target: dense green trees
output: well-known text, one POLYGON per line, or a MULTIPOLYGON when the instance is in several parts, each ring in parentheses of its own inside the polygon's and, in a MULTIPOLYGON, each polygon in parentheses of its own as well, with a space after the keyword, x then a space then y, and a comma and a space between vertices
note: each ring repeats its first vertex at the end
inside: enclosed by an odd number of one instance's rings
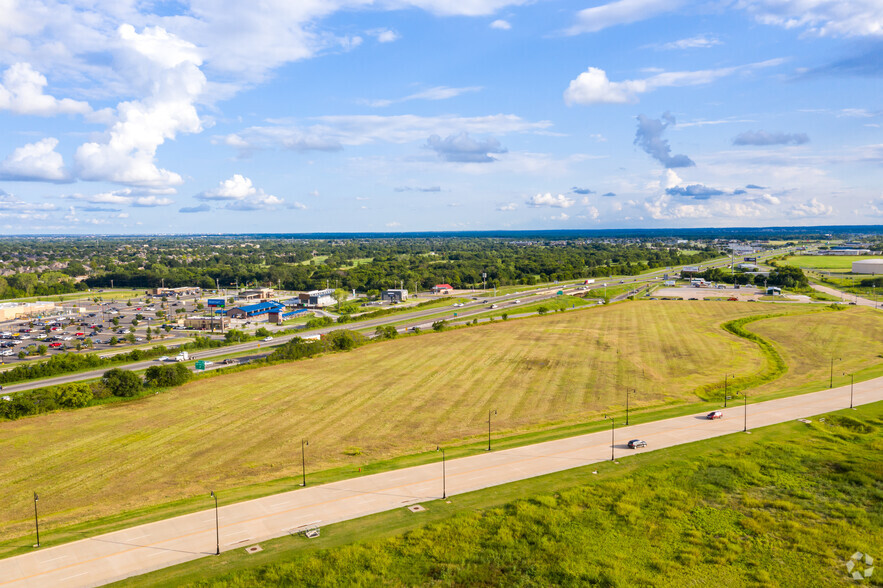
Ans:
POLYGON ((101 380, 103 385, 112 395, 120 397, 131 397, 136 395, 143 389, 143 384, 141 378, 133 372, 117 368, 106 371, 101 380))
POLYGON ((145 380, 147 385, 157 387, 167 387, 176 386, 184 383, 191 379, 192 374, 183 363, 176 363, 172 365, 162 365, 152 366, 147 369, 145 375, 145 380))

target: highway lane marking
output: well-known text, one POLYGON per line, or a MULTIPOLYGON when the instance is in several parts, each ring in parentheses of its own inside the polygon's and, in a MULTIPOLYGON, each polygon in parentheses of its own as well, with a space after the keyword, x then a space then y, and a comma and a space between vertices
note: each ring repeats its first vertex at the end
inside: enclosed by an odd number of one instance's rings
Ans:
POLYGON ((63 581, 69 580, 83 575, 89 574, 88 573, 90 572, 84 572, 82 573, 66 577, 61 580, 63 581))
POLYGON ((38 562, 41 565, 46 564, 52 561, 57 561, 55 560, 71 557, 70 555, 61 555, 61 556, 38 562))
MULTIPOLYGON (((427 484, 433 482, 437 482, 443 478, 439 476, 431 478, 417 481, 402 485, 370 491, 351 490, 344 488, 333 488, 329 486, 325 488, 352 493, 350 496, 340 497, 320 502, 312 503, 296 507, 275 513, 270 513, 231 523, 221 526, 221 528, 234 526, 270 518, 309 508, 320 507, 350 499, 362 495, 366 495, 386 493, 397 489, 420 484, 427 484)), ((195 531, 171 538, 160 540, 150 544, 142 546, 138 546, 122 551, 101 555, 91 559, 80 562, 76 562, 53 570, 49 570, 2 582, 0 582, 0 585, 5 585, 43 575, 64 569, 124 554, 139 549, 154 547, 160 544, 178 540, 205 533, 209 533, 211 529, 195 531)), ((478 473, 486 473, 490 470, 497 469, 501 467, 510 467, 517 464, 534 461, 545 458, 561 456, 578 451, 592 450, 603 447, 609 447, 609 443, 590 445, 544 455, 531 456, 519 460, 483 467, 472 469, 465 472, 455 473, 447 477, 455 477, 478 473)), ((694 429, 702 424, 707 424, 707 421, 697 420, 697 422, 685 427, 676 427, 668 431, 679 431, 683 430, 694 429)), ((589 465, 607 460, 592 459, 594 461, 584 461, 591 459, 587 457, 585 458, 572 458, 572 459, 586 462, 582 465, 589 465)), ((780 407, 754 413, 757 414, 764 414, 789 407, 780 407)), ((711 436, 717 437, 741 431, 725 431, 711 436)), ((810 403, 810 406, 826 400, 826 398, 820 398, 820 399, 810 403)), ((428 500, 434 500, 439 497, 424 497, 428 500)), ((585 434, 588 435, 597 434, 597 432, 585 434)), ((495 455, 505 455, 500 452, 495 455)), ((694 417, 700 415, 687 415, 694 417)), ((830 410, 840 410, 838 409, 827 409, 830 410)), ((785 399, 775 399, 778 400, 787 400, 785 399)), ((684 443, 676 443, 676 445, 684 443)), ((556 441, 546 442, 549 443, 556 441)))

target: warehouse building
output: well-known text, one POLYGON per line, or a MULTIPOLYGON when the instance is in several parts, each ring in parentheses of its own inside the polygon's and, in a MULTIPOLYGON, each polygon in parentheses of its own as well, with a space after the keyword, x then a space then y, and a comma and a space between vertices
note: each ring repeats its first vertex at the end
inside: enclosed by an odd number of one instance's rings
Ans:
POLYGON ((0 320, 12 320, 24 317, 33 317, 53 313, 56 308, 55 304, 51 302, 33 302, 31 303, 4 303, 0 304, 0 320))
POLYGON ((852 273, 859 274, 883 275, 883 259, 874 259, 860 260, 852 263, 852 273))
POLYGON ((299 294, 299 299, 302 305, 314 308, 319 308, 329 306, 336 304, 333 294, 334 294, 334 289, 329 288, 329 289, 309 291, 309 292, 299 294))

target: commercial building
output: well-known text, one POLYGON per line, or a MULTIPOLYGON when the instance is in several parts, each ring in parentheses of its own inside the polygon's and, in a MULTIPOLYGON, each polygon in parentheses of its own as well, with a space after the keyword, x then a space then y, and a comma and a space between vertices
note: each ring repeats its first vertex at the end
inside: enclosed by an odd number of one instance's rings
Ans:
POLYGON ((408 289, 390 289, 384 290, 381 294, 381 300, 391 302, 400 302, 404 301, 408 299, 408 289))
POLYGON ((865 260, 860 260, 852 263, 852 273, 859 274, 868 274, 877 275, 875 274, 883 275, 883 259, 869 259, 865 260))
POLYGON ((766 289, 766 295, 775 296, 781 295, 782 293, 781 288, 771 286, 766 289))
POLYGON ((274 290, 270 288, 260 288, 256 289, 244 290, 239 292, 238 297, 240 300, 249 301, 260 301, 273 299, 274 294, 274 290))
POLYGON ((226 316, 220 315, 206 317, 204 316, 198 316, 186 317, 183 321, 183 326, 191 329, 206 330, 225 331, 229 326, 229 320, 226 316))
POLYGON ((309 292, 298 294, 302 305, 314 308, 319 308, 333 305, 337 302, 334 298, 334 289, 329 288, 329 289, 309 291, 309 292))
POLYGON ((192 296, 199 295, 202 290, 198 287, 189 287, 167 288, 162 287, 152 289, 149 293, 155 296, 192 296))
POLYGON ((304 308, 294 310, 276 310, 268 312, 268 322, 276 324, 281 324, 286 320, 305 314, 310 311, 304 308))
POLYGON ((437 284, 430 289, 433 294, 448 294, 453 291, 453 287, 448 284, 437 284))
POLYGON ((31 303, 0 303, 0 320, 12 320, 24 317, 29 317, 40 316, 54 312, 56 308, 55 304, 51 302, 33 302, 31 303))
POLYGON ((272 311, 279 311, 285 308, 281 303, 272 302, 265 302, 233 308, 226 311, 226 316, 232 318, 243 319, 261 316, 267 314, 272 311))

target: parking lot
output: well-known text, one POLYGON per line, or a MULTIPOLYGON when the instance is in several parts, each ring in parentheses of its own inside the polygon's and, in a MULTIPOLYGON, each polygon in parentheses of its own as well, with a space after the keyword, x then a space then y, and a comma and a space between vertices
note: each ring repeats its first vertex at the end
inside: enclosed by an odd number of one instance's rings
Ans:
POLYGON ((24 360, 19 356, 24 352, 25 360, 49 356, 66 351, 124 352, 137 346, 160 344, 171 339, 180 339, 194 333, 173 325, 178 318, 204 312, 198 309, 199 297, 159 297, 142 295, 128 300, 102 301, 100 293, 92 293, 91 298, 65 302, 50 316, 24 318, 0 322, 0 364, 14 365, 24 360), (147 332, 148 326, 151 331, 149 342, 147 332), (44 345, 44 354, 39 354, 44 345))

